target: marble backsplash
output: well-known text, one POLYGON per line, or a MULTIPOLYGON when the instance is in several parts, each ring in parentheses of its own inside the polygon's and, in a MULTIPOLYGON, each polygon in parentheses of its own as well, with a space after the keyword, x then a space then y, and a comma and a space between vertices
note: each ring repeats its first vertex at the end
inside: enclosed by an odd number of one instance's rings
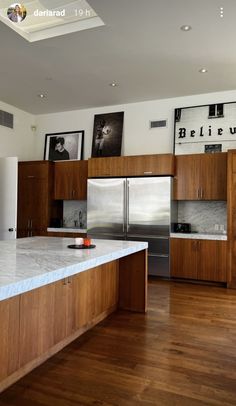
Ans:
POLYGON ((69 200, 68 201, 64 200, 63 205, 63 226, 66 227, 71 227, 86 228, 87 226, 87 200, 83 201, 69 200))
POLYGON ((227 203, 224 201, 178 201, 178 222, 191 223, 191 230, 204 233, 218 233, 222 234, 227 232, 227 203))

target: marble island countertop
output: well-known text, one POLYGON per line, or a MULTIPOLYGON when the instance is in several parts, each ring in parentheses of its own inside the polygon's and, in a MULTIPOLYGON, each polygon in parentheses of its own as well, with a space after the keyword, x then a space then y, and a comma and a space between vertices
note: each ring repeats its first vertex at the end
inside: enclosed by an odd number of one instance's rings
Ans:
POLYGON ((197 233, 170 233, 170 237, 173 238, 179 238, 196 239, 215 240, 221 240, 225 241, 227 240, 227 236, 226 234, 222 234, 204 233, 199 233, 195 232, 197 233))
POLYGON ((67 248, 67 245, 74 244, 74 239, 54 237, 32 237, 6 241, 0 241, 0 300, 6 299, 62 279, 71 276, 89 269, 120 258, 145 249, 149 246, 146 242, 137 242, 113 240, 92 240, 97 248, 80 250, 67 248))

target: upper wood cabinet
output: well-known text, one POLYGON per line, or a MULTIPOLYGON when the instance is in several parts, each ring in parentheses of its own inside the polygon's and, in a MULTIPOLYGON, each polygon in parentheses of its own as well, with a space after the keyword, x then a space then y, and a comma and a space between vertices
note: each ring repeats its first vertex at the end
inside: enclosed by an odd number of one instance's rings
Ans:
POLYGON ((200 154, 182 155, 176 156, 176 176, 174 180, 174 200, 227 200, 227 153, 216 153, 214 154, 200 154))
POLYGON ((116 157, 100 158, 92 158, 88 160, 88 177, 112 177, 141 176, 164 175, 174 175, 174 156, 171 154, 161 154, 157 155, 151 155, 129 156, 116 157))
POLYGON ((82 160, 80 161, 73 161, 55 162, 55 175, 54 194, 54 198, 60 200, 87 200, 87 188, 88 166, 88 161, 82 160))
POLYGON ((88 160, 88 177, 106 177, 119 176, 121 177, 126 176, 126 157, 107 157, 105 158, 92 158, 88 160))
POLYGON ((181 278, 194 279, 206 281, 221 282, 227 282, 227 241, 204 240, 194 239, 172 238, 171 241, 171 276, 181 278))
POLYGON ((18 238, 36 235, 46 235, 48 225, 50 221, 52 206, 51 206, 53 186, 53 163, 46 161, 29 161, 25 162, 19 162, 18 167, 18 206, 17 229, 17 234, 18 238))
POLYGON ((174 158, 173 154, 161 154, 157 155, 153 155, 131 156, 126 156, 127 166, 127 176, 141 176, 164 175, 174 175, 174 158))

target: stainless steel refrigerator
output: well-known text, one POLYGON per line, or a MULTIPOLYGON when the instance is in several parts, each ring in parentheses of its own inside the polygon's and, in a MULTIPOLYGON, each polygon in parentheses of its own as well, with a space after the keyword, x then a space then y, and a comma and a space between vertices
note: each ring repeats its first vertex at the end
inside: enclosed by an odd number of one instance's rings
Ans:
POLYGON ((88 235, 93 238, 116 239, 121 239, 147 241, 149 245, 148 252, 148 265, 150 275, 169 277, 169 243, 171 216, 171 177, 146 177, 144 178, 120 178, 92 179, 88 180, 88 208, 87 221, 88 235))

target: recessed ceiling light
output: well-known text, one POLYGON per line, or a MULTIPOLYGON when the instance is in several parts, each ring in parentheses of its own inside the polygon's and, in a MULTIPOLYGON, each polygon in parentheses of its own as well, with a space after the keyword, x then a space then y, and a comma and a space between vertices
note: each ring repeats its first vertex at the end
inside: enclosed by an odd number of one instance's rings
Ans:
POLYGON ((42 93, 40 94, 37 95, 37 96, 42 99, 47 97, 46 96, 46 95, 42 93))
POLYGON ((109 85, 112 87, 117 87, 118 85, 119 84, 115 82, 111 82, 109 85))
POLYGON ((209 71, 205 68, 202 68, 198 70, 200 71, 198 72, 202 73, 206 73, 209 71))
POLYGON ((189 25, 184 25, 179 28, 183 31, 189 31, 193 28, 189 25))

